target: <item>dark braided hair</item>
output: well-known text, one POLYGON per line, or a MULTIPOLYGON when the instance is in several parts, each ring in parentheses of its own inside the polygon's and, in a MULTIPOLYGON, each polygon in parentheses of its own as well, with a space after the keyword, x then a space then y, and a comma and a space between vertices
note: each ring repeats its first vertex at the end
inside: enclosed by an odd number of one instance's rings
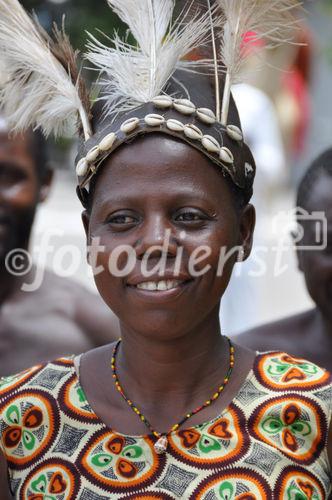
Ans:
POLYGON ((332 176, 332 148, 329 148, 316 158, 313 162, 309 167, 300 183, 298 188, 297 195, 296 206, 304 208, 316 183, 323 175, 332 176))

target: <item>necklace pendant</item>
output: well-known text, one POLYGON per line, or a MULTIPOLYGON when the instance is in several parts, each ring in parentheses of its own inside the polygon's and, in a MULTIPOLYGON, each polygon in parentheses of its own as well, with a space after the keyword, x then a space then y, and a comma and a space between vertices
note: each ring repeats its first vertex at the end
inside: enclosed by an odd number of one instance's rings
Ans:
POLYGON ((158 440, 154 445, 154 448, 157 454, 161 454, 165 453, 166 450, 168 445, 168 441, 166 436, 161 436, 158 440))

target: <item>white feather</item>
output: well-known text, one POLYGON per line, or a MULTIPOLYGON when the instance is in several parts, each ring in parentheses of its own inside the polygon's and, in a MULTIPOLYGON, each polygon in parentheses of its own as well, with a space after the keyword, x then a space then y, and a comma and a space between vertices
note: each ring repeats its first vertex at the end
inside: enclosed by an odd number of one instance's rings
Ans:
POLYGON ((295 0, 216 0, 222 12, 223 20, 223 33, 221 37, 221 59, 226 68, 226 78, 222 109, 221 120, 225 126, 227 123, 230 94, 230 87, 241 79, 241 71, 245 58, 243 48, 243 36, 248 33, 253 33, 251 40, 255 41, 264 39, 267 43, 268 48, 287 42, 293 42, 298 22, 295 15, 295 11, 302 5, 302 2, 295 0))
POLYGON ((77 86, 73 83, 65 69, 52 53, 36 26, 17 0, 0 0, 0 62, 5 68, 8 78, 0 91, 0 104, 12 130, 24 130, 30 127, 41 128, 46 136, 53 132, 57 136, 63 134, 70 124, 77 122, 77 118, 81 115, 86 139, 91 133, 86 114, 83 109, 77 86))
POLYGON ((213 12, 211 4, 211 0, 207 0, 207 3, 209 15, 211 29, 212 47, 212 51, 214 66, 215 89, 216 99, 216 116, 218 122, 221 118, 220 114, 221 110, 220 101, 220 85, 219 68, 218 59, 217 48, 214 23, 213 12))
POLYGON ((100 83, 106 87, 106 91, 102 99, 106 100, 106 114, 112 114, 115 110, 119 112, 131 109, 149 101, 162 92, 166 84, 172 76, 180 60, 191 51, 205 42, 210 35, 208 13, 204 15, 195 14, 184 23, 184 19, 188 17, 185 10, 176 21, 172 24, 174 5, 174 0, 107 0, 110 6, 128 26, 136 40, 138 46, 133 46, 121 39, 115 34, 111 40, 112 47, 106 46, 90 34, 90 39, 86 56, 100 71, 104 78, 100 83))

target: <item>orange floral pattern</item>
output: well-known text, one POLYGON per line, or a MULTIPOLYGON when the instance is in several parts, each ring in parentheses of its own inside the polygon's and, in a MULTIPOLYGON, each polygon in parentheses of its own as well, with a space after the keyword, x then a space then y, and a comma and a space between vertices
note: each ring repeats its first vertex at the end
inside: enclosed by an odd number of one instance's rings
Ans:
POLYGON ((129 436, 116 432, 105 425, 90 406, 75 370, 73 359, 64 358, 0 381, 0 447, 6 457, 14 498, 21 500, 65 500, 98 499, 175 500, 181 498, 191 500, 269 500, 274 498, 284 500, 326 500, 331 492, 331 484, 325 445, 328 428, 331 423, 332 384, 330 374, 310 362, 278 352, 257 354, 253 369, 228 407, 214 419, 197 426, 180 429, 171 433, 166 453, 159 455, 154 450, 155 437, 151 436, 129 436))

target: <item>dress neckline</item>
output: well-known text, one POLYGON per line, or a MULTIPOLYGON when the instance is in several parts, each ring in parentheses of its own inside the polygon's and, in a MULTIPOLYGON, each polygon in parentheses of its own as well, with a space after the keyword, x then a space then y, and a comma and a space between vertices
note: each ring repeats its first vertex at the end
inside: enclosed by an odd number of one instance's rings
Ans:
MULTIPOLYGON (((80 381, 80 364, 82 355, 72 357, 72 363, 71 370, 76 380, 76 383, 79 390, 84 396, 87 409, 93 416, 96 421, 105 431, 114 433, 120 436, 135 439, 156 439, 152 433, 149 433, 141 435, 134 435, 121 433, 107 425, 104 421, 93 408, 88 399, 80 381)), ((247 375, 243 381, 236 394, 229 404, 214 418, 191 426, 179 429, 182 431, 186 431, 200 428, 212 425, 227 414, 230 410, 230 406, 237 400, 245 387, 255 376, 254 367, 259 353, 257 350, 256 353, 253 364, 247 375)), ((168 435, 175 435, 178 431, 171 431, 168 435)))

